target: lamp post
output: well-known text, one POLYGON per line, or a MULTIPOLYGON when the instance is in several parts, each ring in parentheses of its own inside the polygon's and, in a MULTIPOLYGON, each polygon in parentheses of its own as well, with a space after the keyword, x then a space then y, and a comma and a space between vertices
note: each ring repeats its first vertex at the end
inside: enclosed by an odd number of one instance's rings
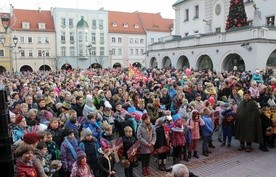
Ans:
POLYGON ((109 54, 110 64, 110 68, 112 68, 112 58, 113 50, 111 50, 113 49, 109 50, 109 54))
POLYGON ((90 68, 92 63, 91 62, 92 49, 92 45, 91 44, 87 46, 87 48, 89 52, 89 57, 90 61, 89 70, 90 68))
POLYGON ((45 74, 45 51, 43 49, 42 53, 43 65, 43 71, 45 74))
MULTIPOLYGON (((14 177, 15 176, 14 163, 14 156, 12 150, 12 144, 13 144, 10 124, 10 120, 8 106, 7 91, 6 91, 4 86, 0 86, 0 152, 2 152, 2 154, 0 157, 0 170, 1 172, 5 172, 6 176, 14 177)), ((5 35, 7 32, 8 27, 9 29, 10 23, 10 16, 7 14, 1 16, 1 18, 2 24, 5 30, 5 35)), ((1 37, 1 42, 4 47, 5 39, 5 38, 1 37)), ((18 39, 14 38, 13 40, 15 46, 17 45, 18 39)))

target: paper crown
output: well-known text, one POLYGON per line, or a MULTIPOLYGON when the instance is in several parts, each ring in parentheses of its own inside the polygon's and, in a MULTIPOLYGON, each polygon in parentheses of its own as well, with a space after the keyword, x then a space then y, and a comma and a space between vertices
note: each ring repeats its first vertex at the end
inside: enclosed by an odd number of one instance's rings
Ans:
POLYGON ((138 99, 138 104, 142 105, 146 103, 145 102, 144 99, 138 99))

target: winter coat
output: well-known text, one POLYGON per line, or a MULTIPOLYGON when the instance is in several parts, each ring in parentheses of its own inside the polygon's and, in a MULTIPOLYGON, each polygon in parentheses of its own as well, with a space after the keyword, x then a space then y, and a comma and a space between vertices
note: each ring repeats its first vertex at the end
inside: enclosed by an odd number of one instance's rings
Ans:
POLYGON ((57 145, 59 147, 59 149, 64 138, 64 134, 62 129, 61 128, 55 129, 51 129, 48 125, 48 129, 47 129, 52 135, 53 140, 57 145))
POLYGON ((22 160, 18 159, 17 159, 16 163, 17 169, 17 177, 38 177, 38 175, 32 163, 28 164, 24 163, 22 160))
MULTIPOLYGON (((65 172, 71 172, 72 166, 74 162, 75 160, 76 162, 76 156, 75 158, 69 147, 66 140, 65 139, 61 145, 61 155, 60 153, 61 157, 62 167, 63 168, 65 172)), ((78 147, 78 143, 76 139, 74 137, 74 140, 70 140, 66 137, 65 137, 70 143, 72 146, 75 152, 77 152, 78 147)))
POLYGON ((199 139, 200 139, 200 130, 201 126, 204 126, 205 124, 203 120, 201 119, 203 118, 199 118, 199 121, 195 121, 192 119, 188 119, 187 123, 187 127, 188 125, 191 131, 191 138, 192 140, 199 139))
POLYGON ((251 99, 247 101, 246 100, 242 100, 238 108, 237 113, 237 117, 235 127, 235 138, 241 141, 246 142, 251 142, 262 143, 263 141, 262 134, 262 130, 260 116, 259 108, 254 100, 251 99))
POLYGON ((92 173, 91 172, 90 168, 87 164, 84 166, 78 165, 77 162, 78 161, 74 162, 70 177, 93 177, 92 173))
POLYGON ((213 124, 212 119, 208 116, 204 115, 202 118, 205 124, 205 125, 201 127, 201 130, 202 136, 206 137, 204 136, 211 136, 213 133, 213 124))
POLYGON ((100 176, 103 177, 112 177, 109 175, 111 171, 114 171, 114 163, 115 165, 114 157, 110 154, 111 155, 104 154, 101 148, 99 150, 99 156, 98 160, 99 166, 100 176))
POLYGON ((78 126, 70 122, 69 122, 65 124, 64 130, 66 133, 68 129, 69 130, 72 129, 74 134, 75 138, 79 140, 80 139, 79 128, 78 126))
POLYGON ((19 143, 21 142, 21 139, 25 133, 25 131, 28 129, 24 129, 18 126, 14 126, 16 127, 13 127, 12 134, 14 146, 15 144, 16 146, 20 144, 19 143))
POLYGON ((146 127, 144 123, 140 124, 137 131, 137 138, 140 142, 140 154, 150 154, 152 152, 153 148, 149 148, 148 145, 150 144, 154 145, 156 141, 156 133, 152 125, 153 124, 149 125, 149 132, 148 132, 146 127))
POLYGON ((129 156, 127 156, 127 152, 133 145, 134 143, 135 145, 136 140, 137 140, 134 136, 130 137, 123 136, 122 138, 124 150, 124 156, 127 157, 129 156))
POLYGON ((167 111, 170 107, 171 101, 171 99, 168 93, 166 95, 162 95, 160 98, 160 103, 161 105, 165 105, 167 111))
POLYGON ((230 109, 228 110, 223 110, 221 113, 221 114, 223 117, 222 122, 222 126, 229 125, 234 125, 236 118, 236 113, 232 110, 234 109, 230 109))
POLYGON ((79 146, 86 154, 87 162, 90 166, 92 169, 93 170, 97 168, 98 168, 98 150, 100 145, 99 144, 99 143, 92 140, 93 141, 82 141, 79 145, 79 146))
POLYGON ((101 133, 102 129, 101 128, 98 124, 97 122, 92 123, 90 120, 87 120, 86 122, 82 124, 81 129, 81 130, 84 129, 89 128, 91 131, 93 136, 97 138, 98 141, 100 141, 101 137, 101 133))
POLYGON ((154 146, 154 149, 157 149, 163 146, 169 146, 169 138, 168 136, 169 130, 166 129, 168 128, 161 126, 160 126, 155 129, 156 133, 156 142, 154 146))
POLYGON ((185 146, 186 142, 185 130, 183 126, 182 128, 175 126, 177 125, 173 125, 171 128, 171 138, 172 146, 174 147, 185 146))

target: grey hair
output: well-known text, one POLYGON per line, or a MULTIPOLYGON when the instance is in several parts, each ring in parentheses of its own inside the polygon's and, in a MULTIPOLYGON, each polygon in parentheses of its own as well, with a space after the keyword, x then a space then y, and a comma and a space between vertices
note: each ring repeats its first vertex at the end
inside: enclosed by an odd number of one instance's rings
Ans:
POLYGON ((177 164, 173 166, 172 169, 172 173, 173 177, 189 177, 189 171, 187 167, 183 164, 177 164))

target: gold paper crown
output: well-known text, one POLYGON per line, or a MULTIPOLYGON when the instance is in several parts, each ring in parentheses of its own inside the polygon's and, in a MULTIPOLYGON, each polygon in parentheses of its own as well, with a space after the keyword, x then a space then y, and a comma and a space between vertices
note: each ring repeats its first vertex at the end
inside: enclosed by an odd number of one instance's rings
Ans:
POLYGON ((144 99, 138 99, 138 104, 143 105, 141 104, 145 104, 145 103, 144 99))

